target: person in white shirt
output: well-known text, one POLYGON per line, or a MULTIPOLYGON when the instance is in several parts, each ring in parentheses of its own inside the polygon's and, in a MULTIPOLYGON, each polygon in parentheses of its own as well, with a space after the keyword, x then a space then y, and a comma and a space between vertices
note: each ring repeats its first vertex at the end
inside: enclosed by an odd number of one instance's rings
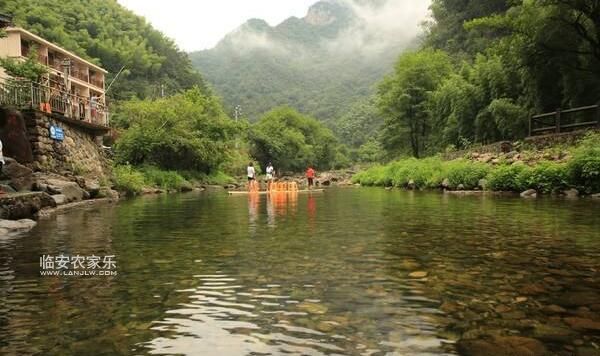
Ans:
POLYGON ((271 185, 274 179, 274 168, 271 162, 270 161, 266 169, 267 188, 267 190, 271 190, 271 185))
POLYGON ((247 168, 248 189, 247 190, 252 191, 256 190, 256 180, 255 182, 256 177, 256 173, 252 162, 250 162, 247 168))

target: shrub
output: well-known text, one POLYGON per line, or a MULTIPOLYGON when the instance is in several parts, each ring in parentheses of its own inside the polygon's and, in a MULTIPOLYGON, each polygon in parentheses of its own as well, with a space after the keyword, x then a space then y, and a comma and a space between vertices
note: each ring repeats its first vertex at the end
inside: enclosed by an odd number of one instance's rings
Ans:
POLYGON ((579 189, 588 193, 593 193, 600 192, 600 134, 596 133, 590 133, 580 143, 573 153, 573 157, 569 163, 567 168, 570 182, 579 189))
POLYGON ((535 167, 528 167, 521 172, 518 177, 519 185, 524 189, 535 189, 540 192, 545 193, 550 193, 556 190, 561 190, 568 187, 568 171, 566 165, 553 162, 544 161, 546 162, 539 162, 535 167))
POLYGON ((166 190, 182 190, 191 188, 191 184, 183 177, 175 171, 165 171, 155 167, 151 166, 146 166, 141 169, 141 171, 143 174, 145 183, 152 186, 159 187, 166 190))
POLYGON ((380 186, 384 186, 386 182, 385 176, 386 176, 387 167, 385 166, 376 165, 368 169, 358 173, 352 177, 352 183, 358 183, 365 186, 373 186, 377 185, 380 186))
POLYGON ((442 168, 442 164, 440 159, 436 157, 434 158, 419 159, 411 158, 394 162, 390 164, 388 174, 391 181, 390 184, 396 187, 405 187, 412 181, 417 188, 432 188, 438 186, 441 182, 442 178, 440 173, 442 168))
POLYGON ((462 183, 465 189, 473 189, 477 187, 480 180, 486 177, 490 171, 490 167, 485 164, 477 162, 472 162, 464 160, 456 160, 445 163, 445 174, 449 181, 451 187, 455 188, 462 183))
POLYGON ((490 172, 487 178, 490 190, 497 191, 515 191, 519 192, 525 189, 521 185, 519 178, 520 174, 527 168, 524 164, 514 164, 512 165, 502 165, 496 168, 490 172))
POLYGON ((133 195, 137 194, 141 192, 145 184, 144 175, 140 172, 136 171, 132 166, 128 165, 124 165, 120 166, 116 166, 113 171, 115 188, 119 191, 124 191, 129 195, 133 195))

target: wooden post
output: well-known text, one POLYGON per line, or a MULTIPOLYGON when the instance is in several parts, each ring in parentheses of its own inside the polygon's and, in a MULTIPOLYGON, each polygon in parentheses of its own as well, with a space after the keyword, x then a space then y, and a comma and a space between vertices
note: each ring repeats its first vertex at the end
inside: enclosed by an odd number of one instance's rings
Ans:
POLYGON ((528 132, 529 132, 528 136, 531 137, 532 135, 532 129, 533 119, 534 121, 533 116, 530 116, 529 121, 529 128, 528 132))
POLYGON ((560 133, 561 131, 560 127, 561 125, 561 110, 559 107, 556 111, 555 122, 556 125, 555 130, 556 133, 560 133))

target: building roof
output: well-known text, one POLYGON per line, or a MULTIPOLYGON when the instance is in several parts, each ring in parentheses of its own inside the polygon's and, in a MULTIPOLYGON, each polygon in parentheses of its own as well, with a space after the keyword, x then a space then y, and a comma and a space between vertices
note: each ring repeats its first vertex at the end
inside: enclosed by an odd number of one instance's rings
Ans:
POLYGON ((97 70, 102 72, 106 74, 108 71, 99 66, 92 63, 76 55, 71 52, 66 50, 61 47, 38 36, 22 28, 18 27, 10 27, 5 30, 7 33, 13 32, 17 32, 25 34, 26 36, 34 39, 34 40, 47 46, 53 50, 74 58, 97 70))

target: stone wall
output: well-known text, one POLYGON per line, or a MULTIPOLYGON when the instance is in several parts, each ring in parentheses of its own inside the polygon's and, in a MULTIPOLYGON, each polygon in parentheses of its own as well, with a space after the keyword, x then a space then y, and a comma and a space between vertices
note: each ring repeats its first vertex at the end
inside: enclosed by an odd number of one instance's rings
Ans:
POLYGON ((477 145, 471 148, 463 150, 447 152, 442 155, 445 160, 452 160, 466 156, 473 152, 483 153, 496 154, 505 153, 511 151, 513 147, 512 143, 508 141, 502 141, 491 144, 485 145, 477 145))
POLYGON ((32 168, 37 171, 62 173, 68 171, 76 175, 99 178, 107 177, 109 174, 110 164, 100 146, 101 138, 98 133, 40 112, 30 111, 23 114, 32 151, 33 159, 32 168), (61 127, 64 132, 64 141, 58 141, 51 138, 49 130, 52 124, 61 127))
POLYGON ((508 152, 512 150, 520 151, 525 150, 539 150, 560 145, 565 145, 569 146, 574 145, 584 137, 586 133, 595 129, 590 129, 586 130, 581 130, 556 134, 552 134, 528 137, 521 142, 516 142, 502 141, 487 145, 480 145, 467 149, 458 151, 443 153, 443 159, 450 160, 468 156, 475 152, 479 154, 486 154, 497 155, 508 152))

